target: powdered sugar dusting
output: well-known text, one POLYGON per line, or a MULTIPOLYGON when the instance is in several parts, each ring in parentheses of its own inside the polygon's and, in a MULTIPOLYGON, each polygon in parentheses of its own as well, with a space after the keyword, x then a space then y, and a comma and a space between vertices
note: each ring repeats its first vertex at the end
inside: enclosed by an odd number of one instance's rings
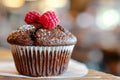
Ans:
POLYGON ((11 33, 18 32, 23 32, 34 29, 35 27, 31 25, 24 25, 20 27, 16 30, 11 33))
POLYGON ((51 35, 53 33, 50 31, 46 31, 47 35, 51 35))
POLYGON ((24 25, 20 27, 19 26, 19 30, 26 31, 26 30, 30 30, 36 27, 29 25, 24 25))

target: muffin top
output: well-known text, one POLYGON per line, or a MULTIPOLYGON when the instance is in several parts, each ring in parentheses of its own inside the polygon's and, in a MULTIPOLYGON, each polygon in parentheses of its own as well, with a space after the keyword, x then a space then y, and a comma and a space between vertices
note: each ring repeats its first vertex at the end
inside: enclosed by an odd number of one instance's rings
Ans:
POLYGON ((62 46, 69 45, 73 45, 75 44, 77 40, 75 36, 63 27, 60 25, 56 25, 52 24, 51 26, 44 24, 46 25, 42 24, 33 22, 32 23, 24 25, 20 27, 15 31, 14 31, 9 35, 7 39, 8 43, 15 45, 28 46, 62 46), (44 27, 45 26, 47 27, 44 27), (52 27, 53 26, 55 27, 52 27))

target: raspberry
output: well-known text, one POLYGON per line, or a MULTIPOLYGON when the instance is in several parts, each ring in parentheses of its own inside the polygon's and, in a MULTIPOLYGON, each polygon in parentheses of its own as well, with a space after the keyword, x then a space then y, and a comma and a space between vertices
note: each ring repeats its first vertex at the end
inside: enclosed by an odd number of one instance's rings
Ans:
POLYGON ((59 20, 57 16, 54 12, 50 11, 48 11, 42 15, 41 16, 39 20, 39 21, 43 26, 45 28, 49 28, 47 29, 52 28, 54 27, 58 24, 59 20))
POLYGON ((34 11, 31 11, 27 13, 24 20, 27 24, 30 24, 38 22, 38 20, 40 17, 41 16, 38 12, 34 11))

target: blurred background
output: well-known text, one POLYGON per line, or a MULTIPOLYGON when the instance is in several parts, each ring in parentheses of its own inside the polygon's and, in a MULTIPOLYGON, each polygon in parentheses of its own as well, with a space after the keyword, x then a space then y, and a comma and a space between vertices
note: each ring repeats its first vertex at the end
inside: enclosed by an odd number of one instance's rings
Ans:
MULTIPOLYGON (((25 23, 24 20, 24 16, 26 12, 33 10, 40 11, 38 12, 42 13, 48 10, 52 10, 56 12, 58 15, 60 19, 60 24, 66 28, 70 31, 76 36, 78 40, 73 52, 72 58, 78 61, 85 63, 88 67, 88 68, 106 72, 116 75, 120 75, 120 4, 120 0, 0 0, 0 48, 5 48, 9 49, 9 45, 6 41, 6 39, 9 33, 25 23)), ((2 54, 1 52, 0 50, 0 54, 2 54)))

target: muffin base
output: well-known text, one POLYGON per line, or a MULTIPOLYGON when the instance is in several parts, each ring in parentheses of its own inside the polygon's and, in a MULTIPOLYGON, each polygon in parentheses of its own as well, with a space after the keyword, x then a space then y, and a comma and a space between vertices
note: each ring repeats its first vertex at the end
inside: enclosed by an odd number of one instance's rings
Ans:
POLYGON ((74 45, 68 46, 58 46, 46 47, 30 46, 25 46, 11 45, 11 48, 13 56, 17 71, 21 74, 28 76, 53 76, 58 75, 62 73, 67 70, 69 60, 71 57, 72 51, 74 47, 74 45))

